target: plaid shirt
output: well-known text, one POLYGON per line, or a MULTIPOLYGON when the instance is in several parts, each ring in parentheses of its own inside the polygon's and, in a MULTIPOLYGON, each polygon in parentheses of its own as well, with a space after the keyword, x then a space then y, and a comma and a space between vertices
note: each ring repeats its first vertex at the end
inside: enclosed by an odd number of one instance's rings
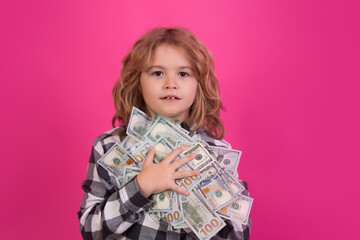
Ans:
MULTIPOLYGON (((144 208, 152 203, 151 199, 145 197, 141 194, 135 177, 123 187, 119 189, 114 187, 114 178, 109 176, 106 170, 105 170, 96 163, 115 143, 119 143, 124 139, 126 135, 119 136, 115 134, 124 129, 121 127, 117 127, 99 136, 94 141, 88 167, 86 180, 82 184, 82 188, 84 193, 80 209, 78 215, 82 237, 87 240, 98 239, 149 239, 153 240, 168 239, 166 240, 198 239, 190 228, 180 229, 175 229, 169 224, 163 221, 157 221, 148 214, 145 214, 144 208)), ((249 239, 251 221, 249 218, 248 225, 243 225, 235 221, 225 220, 226 226, 211 239, 249 239)), ((226 141, 213 139, 204 129, 197 132, 190 132, 189 135, 196 139, 201 139, 208 143, 209 145, 230 148, 230 145, 226 141)), ((248 196, 247 186, 246 182, 242 182, 246 189, 241 193, 248 196)))

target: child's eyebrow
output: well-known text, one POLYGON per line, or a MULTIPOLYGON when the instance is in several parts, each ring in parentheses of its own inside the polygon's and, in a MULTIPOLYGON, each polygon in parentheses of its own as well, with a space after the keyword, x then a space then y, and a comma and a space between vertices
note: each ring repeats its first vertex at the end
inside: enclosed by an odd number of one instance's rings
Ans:
POLYGON ((164 69, 166 68, 160 65, 152 65, 154 66, 149 66, 148 69, 147 67, 145 71, 148 71, 154 68, 157 68, 164 69))
MULTIPOLYGON (((165 69, 167 69, 163 66, 159 65, 152 65, 145 69, 145 71, 149 71, 154 68, 165 69)), ((190 66, 179 66, 178 68, 179 70, 188 69, 192 71, 194 70, 194 68, 190 66)))

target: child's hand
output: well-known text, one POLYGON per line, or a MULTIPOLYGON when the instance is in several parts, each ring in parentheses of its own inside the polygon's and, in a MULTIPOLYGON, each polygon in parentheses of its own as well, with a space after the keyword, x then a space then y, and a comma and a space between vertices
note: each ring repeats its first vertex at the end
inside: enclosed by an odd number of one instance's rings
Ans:
POLYGON ((173 162, 172 162, 184 149, 183 147, 177 148, 166 157, 162 162, 157 164, 153 162, 153 158, 155 153, 155 149, 151 146, 143 165, 142 170, 139 174, 136 179, 141 192, 145 197, 149 197, 150 195, 162 192, 168 189, 170 189, 184 195, 189 195, 189 192, 180 187, 175 183, 175 179, 183 178, 192 176, 200 174, 198 170, 181 171, 175 172, 177 169, 186 163, 195 158, 196 154, 190 154, 173 162))

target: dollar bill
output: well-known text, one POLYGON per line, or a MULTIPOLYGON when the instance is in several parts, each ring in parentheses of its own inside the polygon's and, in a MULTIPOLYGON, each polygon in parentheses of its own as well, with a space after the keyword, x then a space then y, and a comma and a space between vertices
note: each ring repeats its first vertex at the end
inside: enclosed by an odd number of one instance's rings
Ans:
POLYGON ((132 110, 129 123, 127 129, 127 134, 139 140, 140 141, 145 141, 145 139, 144 135, 148 130, 151 126, 151 120, 153 120, 149 117, 143 112, 135 107, 133 107, 132 110))
POLYGON ((136 151, 138 147, 139 147, 143 144, 135 138, 129 135, 127 136, 126 136, 124 140, 120 143, 120 145, 128 154, 132 156, 136 151))
POLYGON ((195 153, 196 155, 195 159, 194 159, 187 163, 187 165, 191 166, 194 169, 199 169, 200 171, 206 166, 214 161, 215 161, 207 150, 203 147, 201 143, 196 143, 195 145, 183 153, 182 155, 185 156, 192 153, 195 153))
POLYGON ((185 151, 189 149, 195 145, 197 143, 193 142, 190 142, 178 140, 176 144, 176 148, 181 147, 181 146, 185 147, 185 151))
POLYGON ((159 222, 161 219, 160 212, 151 212, 149 207, 146 207, 145 210, 145 214, 149 215, 152 220, 156 223, 160 223, 159 222))
POLYGON ((139 168, 139 164, 135 161, 133 157, 127 153, 125 149, 119 144, 117 150, 118 153, 125 159, 126 159, 127 162, 134 162, 136 167, 137 165, 139 168))
POLYGON ((166 138, 173 147, 175 147, 178 140, 182 140, 190 142, 194 142, 194 141, 191 137, 187 135, 174 125, 162 117, 159 117, 145 135, 145 136, 150 143, 154 143, 161 137, 162 137, 166 138))
POLYGON ((207 149, 209 153, 213 156, 213 158, 217 160, 217 162, 231 174, 237 177, 238 175, 237 170, 242 152, 237 150, 224 148, 211 146, 208 146, 207 149))
POLYGON ((185 133, 187 136, 189 133, 189 131, 181 127, 181 125, 179 125, 179 129, 185 133))
POLYGON ((244 195, 240 195, 232 202, 226 206, 217 211, 218 214, 223 217, 229 219, 240 222, 243 224, 247 224, 248 222, 250 212, 253 201, 253 199, 249 197, 244 195))
MULTIPOLYGON (((175 180, 175 183, 182 188, 188 191, 190 191, 198 185, 203 179, 203 178, 201 174, 197 175, 196 175, 189 177, 178 179, 175 180)), ((190 166, 184 165, 177 170, 179 171, 183 171, 194 170, 189 167, 190 166)))
POLYGON ((210 145, 205 141, 201 139, 196 139, 196 142, 200 143, 206 148, 210 145))
POLYGON ((156 113, 154 113, 153 116, 152 120, 152 124, 161 117, 172 123, 174 125, 178 127, 180 127, 180 120, 164 116, 160 115, 156 113))
POLYGON ((226 225, 219 215, 213 211, 205 204, 192 192, 189 197, 182 197, 182 204, 184 215, 185 220, 187 224, 199 239, 206 240, 212 237, 218 232, 226 225))
POLYGON ((184 220, 183 216, 183 212, 181 198, 180 194, 174 192, 173 199, 173 207, 171 211, 165 211, 159 213, 163 220, 173 225, 174 226, 185 223, 184 220))
POLYGON ((183 223, 174 224, 173 227, 175 229, 182 229, 189 228, 189 226, 186 222, 185 220, 183 223))
POLYGON ((150 208, 150 212, 156 212, 167 211, 171 211, 173 206, 173 196, 174 192, 171 190, 166 190, 166 191, 156 194, 152 195, 152 197, 151 197, 154 201, 150 208))
POLYGON ((149 142, 143 142, 143 144, 137 148, 136 152, 134 153, 132 157, 134 161, 137 165, 141 167, 142 166, 144 162, 150 147, 151 146, 149 142))
POLYGON ((223 169, 221 170, 225 173, 223 175, 225 180, 226 180, 229 185, 231 189, 235 194, 235 195, 239 195, 245 188, 240 182, 239 179, 236 178, 232 175, 225 169, 223 169))
POLYGON ((173 146, 163 137, 160 137, 154 145, 155 150, 154 161, 155 163, 159 163, 163 161, 173 150, 173 146))
POLYGON ((140 173, 141 169, 137 167, 133 167, 125 166, 124 168, 123 183, 124 185, 132 179, 132 178, 136 176, 140 173))
POLYGON ((117 143, 98 160, 98 164, 112 174, 118 179, 122 179, 123 177, 123 170, 125 166, 135 167, 136 165, 134 161, 133 161, 129 158, 125 158, 126 155, 119 145, 117 143))
POLYGON ((236 197, 236 194, 234 193, 224 177, 224 172, 220 168, 217 162, 212 162, 200 171, 204 179, 199 183, 199 188, 202 195, 211 208, 215 210, 219 209, 233 201, 236 197))

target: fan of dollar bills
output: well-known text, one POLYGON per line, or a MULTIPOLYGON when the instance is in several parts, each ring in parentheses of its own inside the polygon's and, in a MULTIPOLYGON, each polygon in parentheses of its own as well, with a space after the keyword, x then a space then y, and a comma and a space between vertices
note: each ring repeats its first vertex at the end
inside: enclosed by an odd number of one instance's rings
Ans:
POLYGON ((186 149, 177 159, 192 153, 196 153, 196 158, 182 166, 179 170, 192 170, 197 169, 201 171, 199 175, 176 180, 177 184, 190 192, 190 196, 186 197, 171 190, 152 195, 153 204, 145 210, 153 218, 170 223, 175 229, 188 227, 201 239, 209 239, 226 225, 223 219, 230 219, 247 225, 253 199, 240 193, 245 189, 238 179, 237 170, 242 151, 211 146, 202 140, 193 138, 188 135, 188 131, 182 128, 178 120, 154 114, 153 118, 149 118, 146 114, 137 108, 133 107, 125 138, 120 144, 116 144, 97 162, 104 168, 116 179, 117 187, 120 188, 140 173, 144 161, 150 146, 155 148, 154 162, 159 163, 176 148, 182 146, 186 149))

